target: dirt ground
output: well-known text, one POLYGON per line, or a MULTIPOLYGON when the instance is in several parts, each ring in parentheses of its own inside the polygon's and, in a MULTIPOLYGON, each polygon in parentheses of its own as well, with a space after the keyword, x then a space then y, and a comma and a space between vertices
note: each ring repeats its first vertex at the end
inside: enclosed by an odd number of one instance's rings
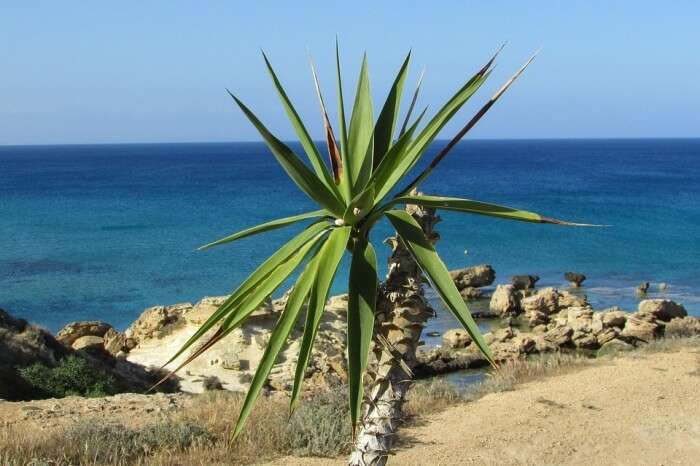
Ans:
MULTIPOLYGON (((490 394, 474 402, 457 406, 423 419, 416 425, 400 431, 402 446, 388 464, 399 465, 688 465, 700 465, 700 353, 697 349, 673 353, 631 354, 627 357, 601 362, 581 370, 520 385, 514 391, 490 394)), ((271 465, 312 465, 345 464, 344 459, 282 458, 271 465)))

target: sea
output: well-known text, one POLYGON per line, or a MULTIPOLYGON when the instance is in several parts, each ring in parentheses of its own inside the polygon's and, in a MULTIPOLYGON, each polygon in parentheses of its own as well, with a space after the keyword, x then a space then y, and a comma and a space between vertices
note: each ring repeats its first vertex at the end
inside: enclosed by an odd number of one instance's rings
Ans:
MULTIPOLYGON (((300 227, 281 229, 199 253, 196 247, 249 226, 314 208, 285 174, 262 143, 228 143, 0 146, 0 307, 55 332, 71 320, 104 320, 123 330, 149 306, 197 301, 203 297, 228 294, 250 272, 300 227)), ((566 220, 606 225, 590 228, 522 223, 451 212, 440 212, 438 251, 450 269, 485 263, 496 269, 496 283, 507 283, 514 274, 539 275, 538 285, 565 287, 564 272, 581 272, 588 277, 582 290, 596 309, 617 306, 634 311, 639 301, 634 288, 642 282, 652 282, 648 296, 672 299, 684 304, 691 314, 700 316, 700 139, 476 140, 460 143, 420 188, 423 193, 476 199, 515 207, 566 220), (658 289, 661 282, 669 285, 665 291, 658 289)), ((438 313, 427 330, 439 331, 458 325, 428 289, 438 313)), ((380 253, 380 273, 385 274, 388 249, 380 243, 393 232, 384 222, 373 235, 380 253)), ((340 293, 347 289, 347 261, 339 272, 332 292, 340 293)), ((427 159, 445 144, 437 141, 428 150, 427 159)), ((291 144, 301 155, 300 146, 291 144)))

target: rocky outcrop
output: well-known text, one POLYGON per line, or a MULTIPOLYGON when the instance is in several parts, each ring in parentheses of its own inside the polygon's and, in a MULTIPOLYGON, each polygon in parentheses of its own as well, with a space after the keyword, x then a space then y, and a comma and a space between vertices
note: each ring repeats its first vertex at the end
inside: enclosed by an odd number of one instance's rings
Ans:
POLYGON ((522 290, 526 290, 535 288, 536 281, 539 281, 540 277, 536 275, 516 275, 511 277, 511 282, 515 287, 517 289, 522 290))
POLYGON ((444 345, 450 348, 464 348, 468 346, 472 343, 472 340, 468 333, 463 329, 451 329, 443 334, 442 339, 444 345))
POLYGON ((521 311, 521 307, 520 303, 522 298, 521 292, 517 290, 514 285, 509 284, 507 285, 498 285, 491 298, 489 305, 490 311, 499 316, 513 316, 519 314, 521 311))
MULTIPOLYGON (((511 285, 499 285, 492 299, 492 308, 500 311, 507 325, 484 336, 492 351, 497 362, 522 357, 526 355, 556 351, 586 351, 601 355, 626 350, 664 336, 675 337, 687 337, 700 336, 700 319, 687 316, 684 308, 679 304, 666 300, 647 300, 640 302, 638 312, 630 313, 614 308, 598 311, 592 310, 585 297, 553 288, 544 288, 530 296, 518 299, 520 292, 511 285), (518 328, 510 327, 511 322, 519 324, 518 328)), ((460 369, 482 367, 488 363, 475 346, 455 344, 457 339, 449 338, 442 347, 420 352, 419 376, 428 376, 460 369)), ((458 329, 446 333, 458 335, 458 329)))
POLYGON ((490 265, 485 264, 465 268, 451 271, 450 274, 456 285, 459 290, 467 288, 477 288, 491 285, 495 279, 495 271, 490 265))
POLYGON ((564 278, 569 282, 571 286, 576 288, 580 287, 587 277, 583 274, 575 272, 564 272, 564 278))
POLYGON ((656 319, 666 322, 676 318, 682 318, 688 316, 687 312, 683 306, 670 300, 662 299, 648 299, 640 302, 638 306, 638 312, 641 314, 646 314, 652 316, 656 319))
MULTIPOLYGON (((205 391, 207 381, 214 377, 223 389, 235 391, 247 391, 271 332, 286 302, 286 295, 278 300, 269 300, 260 307, 240 326, 180 371, 176 376, 182 390, 196 393, 205 391)), ((226 296, 205 298, 193 305, 189 303, 149 308, 120 336, 114 337, 115 345, 110 351, 118 349, 129 362, 148 367, 161 367, 225 300, 226 296)), ((313 354, 307 372, 307 386, 324 387, 344 381, 346 377, 345 346, 346 331, 345 327, 347 295, 332 297, 327 304, 314 346, 313 354)), ((288 346, 283 350, 271 372, 268 382, 268 390, 289 390, 293 382, 297 356, 303 329, 303 319, 300 320, 290 336, 288 346)), ((164 369, 174 369, 189 355, 188 351, 164 369)))
MULTIPOLYGON (((126 392, 144 392, 156 381, 159 375, 138 365, 113 357, 103 349, 104 337, 84 334, 91 332, 101 333, 105 327, 94 322, 86 323, 73 323, 61 335, 70 346, 63 343, 46 331, 15 317, 0 309, 0 399, 13 400, 26 400, 44 396, 41 391, 31 386, 20 374, 19 369, 38 363, 48 367, 54 367, 64 358, 70 355, 75 355, 83 359, 95 370, 112 376, 119 391, 126 392)), ((175 390, 177 386, 171 383, 162 388, 168 390, 175 390)))
POLYGON ((113 327, 109 324, 101 321, 80 321, 67 324, 57 333, 56 338, 57 340, 67 346, 71 346, 78 340, 84 337, 98 337, 102 338, 113 327))

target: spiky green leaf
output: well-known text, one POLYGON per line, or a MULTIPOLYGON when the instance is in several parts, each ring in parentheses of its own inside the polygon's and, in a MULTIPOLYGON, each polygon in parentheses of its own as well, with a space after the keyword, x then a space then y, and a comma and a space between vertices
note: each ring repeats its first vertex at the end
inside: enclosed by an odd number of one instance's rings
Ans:
POLYGON ((420 226, 412 216, 405 211, 393 210, 385 214, 397 232, 415 260, 430 282, 434 289, 451 312, 470 335, 477 346, 493 365, 493 356, 476 323, 472 317, 464 300, 457 289, 446 267, 425 235, 420 226))
POLYGON ((295 378, 290 401, 290 410, 294 410, 297 405, 303 382, 306 368, 309 362, 313 345, 325 306, 330 288, 350 237, 351 227, 346 226, 333 229, 318 254, 318 271, 310 292, 309 301, 305 322, 304 331, 295 373, 295 378))
POLYGON ((340 216, 344 210, 343 204, 340 200, 293 152, 290 148, 283 143, 271 133, 267 129, 253 113, 249 110, 247 106, 229 91, 230 96, 233 98, 246 116, 256 128, 277 160, 290 177, 304 193, 331 212, 336 215, 340 216))
POLYGON ((395 169, 383 185, 377 185, 377 198, 382 200, 394 187, 416 164, 426 149, 433 141, 445 125, 479 88, 489 76, 490 71, 483 72, 483 67, 461 88, 455 94, 438 112, 418 135, 403 156, 398 162, 395 169))
POLYGON ((556 224, 572 226, 597 226, 592 224, 576 223, 570 222, 548 217, 532 212, 499 205, 472 200, 449 197, 422 195, 409 195, 398 197, 392 200, 390 204, 412 204, 439 209, 462 212, 533 223, 541 223, 556 224))
MULTIPOLYGON (((411 126, 396 142, 387 153, 380 164, 373 173, 371 178, 369 184, 375 188, 375 197, 379 187, 386 185, 394 174, 406 156, 410 155, 410 149, 412 141, 412 137, 426 112, 427 108, 421 112, 416 120, 411 126)), ((383 197, 376 197, 378 202, 383 197)))
POLYGON ((377 120, 374 131, 374 150, 373 165, 375 169, 379 164, 391 145, 393 140, 393 136, 399 112, 404 83, 407 74, 410 61, 411 53, 409 52, 404 61, 393 83, 377 120))
MULTIPOLYGON (((418 186, 424 179, 428 177, 441 161, 456 145, 478 122, 489 110, 533 61, 536 55, 536 52, 489 100, 448 143, 434 158, 428 166, 413 180, 401 191, 401 194, 409 193, 412 189, 418 186)), ((488 68, 495 58, 494 56, 484 69, 488 68)))
POLYGON ((247 294, 264 280, 283 263, 296 253, 307 243, 325 232, 329 227, 329 222, 322 220, 309 226, 281 247, 265 261, 239 285, 239 286, 200 327, 163 366, 168 365, 178 357, 231 312, 235 307, 241 303, 247 294))
POLYGON ((285 110, 292 125, 296 133, 319 180, 321 180, 328 190, 338 195, 337 189, 330 176, 316 145, 315 145, 306 128, 287 95, 264 51, 262 54, 269 73, 275 87, 285 110))
POLYGON ((378 282, 377 277, 377 265, 376 256, 373 246, 365 239, 358 239, 354 246, 350 269, 348 311, 347 317, 348 327, 347 341, 348 345, 348 376, 350 408, 353 433, 360 415, 363 396, 363 375, 367 366, 368 354, 373 334, 374 322, 374 314, 378 282))
POLYGON ((374 123, 367 60, 365 54, 361 67, 349 129, 348 140, 348 166, 353 194, 359 193, 365 186, 371 175, 372 167, 373 146, 372 144, 374 123))
POLYGON ((344 103, 342 79, 338 40, 336 39, 336 78, 338 109, 338 114, 340 130, 340 147, 343 170, 341 174, 341 179, 339 188, 346 202, 352 198, 351 185, 348 157, 348 137, 344 103))
POLYGON ((252 227, 243 230, 202 246, 198 250, 204 250, 216 246, 228 243, 250 236, 284 227, 306 219, 321 217, 331 215, 324 209, 314 211, 274 220, 252 227))
POLYGON ((420 75, 408 109, 399 133, 400 138, 405 132, 410 120, 412 112, 415 106, 420 90, 425 71, 424 69, 420 75))
POLYGON ((225 315, 225 319, 218 330, 199 348, 194 352, 182 363, 161 380, 158 384, 171 377, 216 343, 226 336, 236 328, 276 290, 293 272, 303 261, 312 248, 322 239, 324 231, 303 245, 286 260, 280 264, 268 275, 260 281, 242 297, 225 315))
POLYGON ((318 256, 316 255, 307 265, 294 286, 286 303, 280 319, 271 333, 270 338, 247 393, 232 435, 234 439, 240 434, 258 396, 267 379, 274 364, 297 320, 301 309, 308 296, 317 272, 318 256))

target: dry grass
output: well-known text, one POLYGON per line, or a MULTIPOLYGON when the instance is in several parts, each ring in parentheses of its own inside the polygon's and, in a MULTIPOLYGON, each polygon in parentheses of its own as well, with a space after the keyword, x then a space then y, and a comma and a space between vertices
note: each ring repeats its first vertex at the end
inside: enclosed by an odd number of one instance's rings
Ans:
MULTIPOLYGON (((349 450, 349 431, 346 392, 342 389, 316 395, 304 401, 295 414, 288 421, 288 400, 283 397, 260 398, 240 438, 233 444, 227 443, 231 426, 237 417, 243 400, 240 395, 222 391, 209 392, 196 398, 193 405, 163 422, 137 428, 111 424, 103 420, 85 421, 70 428, 50 431, 25 428, 0 428, 0 464, 9 466, 30 465, 36 466, 91 465, 140 465, 169 466, 250 464, 285 455, 330 457, 346 454, 349 450)), ((618 355, 611 355, 596 359, 564 354, 554 354, 503 364, 500 369, 489 374, 486 380, 463 391, 443 379, 415 382, 404 409, 410 420, 439 411, 456 404, 475 400, 489 393, 512 390, 519 384, 572 371, 591 364, 605 364, 618 355)), ((629 353, 625 357, 644 357, 652 352, 697 351, 700 347, 700 338, 659 340, 629 353)))
POLYGON ((193 405, 163 422, 134 428, 101 420, 86 420, 71 427, 46 431, 35 428, 0 429, 0 464, 9 466, 30 465, 113 465, 117 466, 138 465, 173 466, 178 465, 247 464, 282 455, 311 456, 337 456, 348 452, 350 435, 348 420, 346 392, 338 390, 317 394, 305 400, 289 420, 288 400, 282 397, 261 399, 249 419, 246 428, 235 443, 229 443, 230 430, 239 413, 243 400, 242 395, 223 391, 210 392, 197 397, 193 405))
POLYGON ((534 356, 527 359, 509 361, 488 374, 483 382, 472 385, 466 390, 460 391, 452 384, 441 378, 437 378, 416 382, 410 390, 404 410, 408 416, 420 416, 438 412, 446 408, 459 403, 474 401, 488 394, 512 390, 518 385, 535 380, 564 374, 592 364, 604 364, 617 357, 644 357, 649 354, 661 352, 671 352, 700 349, 700 336, 690 338, 668 338, 660 339, 627 352, 608 354, 597 359, 574 353, 556 353, 534 356))

